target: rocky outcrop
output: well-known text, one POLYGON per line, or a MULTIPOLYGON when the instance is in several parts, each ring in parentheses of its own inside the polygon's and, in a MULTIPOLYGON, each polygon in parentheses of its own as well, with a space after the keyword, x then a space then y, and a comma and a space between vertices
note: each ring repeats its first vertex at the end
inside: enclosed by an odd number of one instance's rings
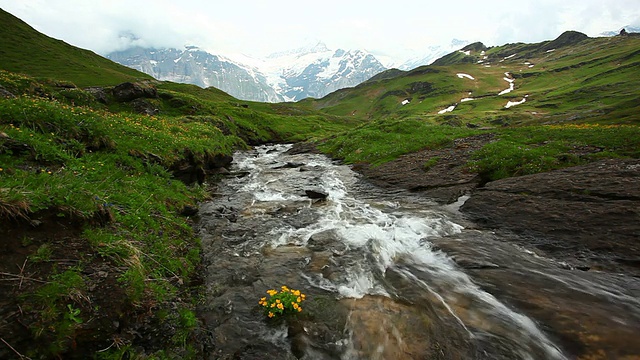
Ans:
POLYGON ((2 86, 0 84, 0 98, 14 98, 15 96, 15 95, 7 90, 2 86))
POLYGON ((574 31, 566 31, 557 38, 552 41, 547 43, 543 47, 542 45, 541 51, 546 51, 550 50, 564 47, 574 45, 584 40, 590 38, 585 34, 580 32, 574 31))
POLYGON ((178 179, 187 184, 197 183, 201 184, 205 182, 208 176, 216 174, 223 174, 228 173, 227 169, 230 165, 233 159, 231 156, 224 154, 212 154, 196 155, 189 151, 188 150, 182 159, 171 165, 170 170, 176 179, 178 179))
POLYGON ((493 135, 485 134, 456 140, 451 147, 435 150, 425 150, 402 156, 395 160, 376 167, 357 163, 353 168, 376 185, 391 189, 401 188, 416 192, 442 203, 454 203, 461 195, 471 195, 461 210, 478 227, 511 234, 510 238, 524 246, 565 262, 572 268, 623 272, 640 277, 640 168, 640 160, 608 159, 584 165, 531 175, 509 178, 483 184, 481 177, 469 170, 467 163, 474 152, 493 140, 493 135))
POLYGON ((109 102, 109 98, 105 89, 101 87, 89 87, 84 89, 84 92, 85 91, 92 95, 95 99, 97 101, 103 104, 108 104, 109 102))
POLYGON ((125 82, 114 87, 112 91, 113 95, 117 101, 126 102, 134 100, 140 98, 157 98, 157 91, 155 87, 150 84, 146 83, 139 83, 125 82))
POLYGON ((476 191, 461 209, 473 221, 484 227, 518 234, 521 242, 531 245, 544 253, 585 270, 589 269, 631 273, 640 276, 640 191, 640 160, 628 160, 610 159, 584 165, 544 173, 504 179, 488 183, 476 191))
POLYGON ((488 134, 483 134, 455 140, 451 147, 434 150, 425 150, 405 155, 393 161, 375 167, 365 164, 356 164, 353 169, 366 176, 369 180, 378 185, 389 188, 399 187, 412 191, 420 192, 440 202, 449 203, 456 201, 459 196, 469 193, 481 183, 480 177, 475 173, 469 171, 466 164, 470 160, 472 153, 479 149, 492 140, 494 135, 488 134))
POLYGON ((130 102, 130 104, 136 113, 151 116, 156 115, 160 112, 158 106, 148 99, 138 98, 130 102))

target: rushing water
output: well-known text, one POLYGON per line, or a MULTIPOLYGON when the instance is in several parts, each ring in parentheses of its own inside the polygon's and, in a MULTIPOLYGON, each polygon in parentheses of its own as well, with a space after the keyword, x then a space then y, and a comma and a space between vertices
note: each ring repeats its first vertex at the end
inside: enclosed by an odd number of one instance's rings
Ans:
POLYGON ((533 315, 548 316, 555 303, 576 299, 576 313, 584 306, 607 317, 618 310, 627 312, 625 329, 632 333, 639 329, 638 283, 619 285, 609 277, 585 279, 579 275, 566 275, 558 264, 515 246, 497 240, 493 234, 472 229, 457 210, 459 203, 445 206, 402 192, 386 192, 364 183, 348 166, 337 164, 319 154, 287 155, 288 145, 276 145, 236 154, 233 171, 240 175, 226 179, 219 187, 216 199, 202 207, 202 234, 208 271, 210 325, 217 351, 211 358, 272 358, 266 353, 249 355, 258 348, 273 348, 285 358, 340 359, 482 358, 487 359, 564 359, 570 357, 553 338, 538 322, 517 308, 516 304, 532 304, 521 298, 536 288, 544 295, 544 311, 531 311, 533 315), (256 303, 266 290, 283 284, 300 289, 309 294, 309 302, 319 299, 333 299, 325 308, 309 305, 309 313, 316 311, 315 317, 302 318, 303 340, 293 340, 291 327, 266 325, 256 303), (326 200, 311 200, 306 193, 307 189, 327 194, 326 200), (512 269, 496 277, 491 269, 512 269))

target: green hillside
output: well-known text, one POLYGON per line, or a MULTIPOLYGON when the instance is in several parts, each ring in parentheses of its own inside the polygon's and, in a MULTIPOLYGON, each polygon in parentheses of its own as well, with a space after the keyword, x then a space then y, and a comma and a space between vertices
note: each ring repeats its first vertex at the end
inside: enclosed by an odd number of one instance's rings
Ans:
MULTIPOLYGON (((290 104, 268 104, 240 101, 217 89, 159 81, 94 54, 47 37, 4 11, 0 11, 0 240, 0 272, 11 277, 17 263, 34 278, 17 287, 13 282, 0 281, 0 313, 22 309, 18 320, 3 316, 0 322, 4 341, 23 356, 34 358, 197 358, 198 321, 195 315, 200 273, 200 243, 192 228, 196 203, 210 197, 211 187, 228 166, 234 151, 258 143, 303 141, 327 136, 352 128, 355 123, 290 104), (150 325, 169 329, 153 336, 158 339, 156 345, 146 346, 139 357, 140 342, 133 334, 150 325), (99 282, 92 275, 98 271, 108 275, 99 282), (131 92, 118 93, 118 85, 122 85, 131 92)), ((0 345, 0 358, 13 358, 16 353, 0 345)))
POLYGON ((115 63, 98 55, 93 52, 72 46, 60 40, 53 39, 38 32, 21 20, 1 9, 0 10, 0 68, 8 71, 25 74, 39 78, 51 78, 69 81, 80 87, 93 86, 114 85, 126 81, 132 81, 138 79, 152 79, 149 75, 115 63))
POLYGON ((640 37, 620 36, 605 38, 590 38, 575 32, 567 32, 555 40, 534 44, 511 44, 490 48, 477 43, 437 60, 433 65, 421 67, 407 72, 394 71, 377 77, 352 89, 343 89, 318 100, 306 100, 303 104, 330 114, 359 117, 365 119, 418 119, 435 124, 463 125, 469 123, 481 125, 504 125, 570 122, 588 122, 637 123, 640 118, 640 97, 637 90, 640 86, 640 37), (514 90, 500 95, 510 84, 505 77, 514 82, 514 90), (453 112, 438 113, 454 105, 453 112), (506 108, 506 104, 520 102, 525 102, 506 108), (408 104, 402 105, 403 100, 410 100, 408 104))
MULTIPOLYGON (((488 180, 546 171, 606 158, 640 157, 639 92, 640 37, 587 38, 573 31, 541 44, 510 44, 490 49, 478 42, 428 65, 408 72, 389 70, 352 89, 343 89, 317 100, 309 99, 296 103, 271 104, 240 101, 217 89, 160 81, 44 35, 0 9, 0 249, 0 271, 7 281, 0 282, 0 313, 13 315, 0 317, 3 342, 15 350, 0 346, 0 358, 24 357, 37 358, 197 358, 204 338, 195 310, 200 295, 200 244, 192 226, 197 203, 210 197, 217 180, 225 174, 233 151, 271 142, 314 142, 320 150, 349 163, 383 164, 405 154, 427 149, 455 149, 455 140, 485 133, 492 140, 474 153, 465 169, 488 180), (118 95, 119 83, 126 82, 135 96, 118 95), (514 90, 502 94, 513 82, 514 90)), ((423 165, 425 172, 439 160, 435 157, 423 165)))

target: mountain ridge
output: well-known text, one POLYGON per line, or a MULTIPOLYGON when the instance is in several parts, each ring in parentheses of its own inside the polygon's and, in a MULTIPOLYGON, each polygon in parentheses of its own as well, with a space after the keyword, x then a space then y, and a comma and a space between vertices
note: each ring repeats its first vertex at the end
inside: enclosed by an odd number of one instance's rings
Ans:
POLYGON ((315 46, 270 54, 264 59, 254 59, 246 57, 240 60, 225 56, 212 54, 193 46, 182 49, 157 49, 137 47, 105 55, 109 59, 148 74, 157 79, 194 84, 205 88, 211 86, 218 88, 239 99, 246 100, 268 102, 296 101, 309 97, 319 98, 341 88, 354 86, 387 69, 371 54, 360 50, 329 50, 324 43, 318 42, 315 46))

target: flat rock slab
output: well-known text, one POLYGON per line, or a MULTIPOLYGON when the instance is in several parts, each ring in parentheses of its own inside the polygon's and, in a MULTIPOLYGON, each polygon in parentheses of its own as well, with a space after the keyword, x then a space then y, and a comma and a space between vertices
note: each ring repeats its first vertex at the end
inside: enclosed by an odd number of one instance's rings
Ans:
POLYGON ((467 163, 474 152, 493 140, 494 134, 482 134, 454 140, 452 146, 434 150, 428 149, 404 155, 394 160, 375 167, 365 164, 354 164, 354 170, 359 172, 376 185, 387 188, 401 188, 418 192, 439 202, 450 203, 455 201, 462 195, 469 193, 480 184, 481 180, 477 174, 468 170, 467 163))
POLYGON ((488 183, 484 187, 477 189, 461 209, 470 219, 482 227, 509 231, 520 235, 521 240, 534 246, 539 250, 556 258, 586 269, 624 272, 640 277, 640 160, 608 159, 589 164, 543 173, 504 179, 488 183))

